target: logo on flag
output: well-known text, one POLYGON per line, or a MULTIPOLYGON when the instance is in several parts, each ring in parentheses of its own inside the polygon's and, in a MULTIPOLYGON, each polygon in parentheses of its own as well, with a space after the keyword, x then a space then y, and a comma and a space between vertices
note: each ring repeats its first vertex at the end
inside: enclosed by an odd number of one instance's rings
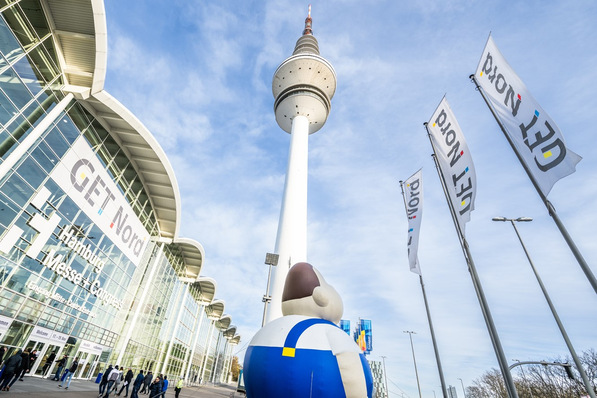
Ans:
POLYGON ((410 270, 415 273, 421 275, 421 272, 418 260, 418 250, 419 234, 421 222, 423 200, 422 187, 422 170, 419 170, 404 182, 404 190, 406 211, 408 220, 408 237, 407 246, 410 270))
POLYGON ((427 125, 438 163, 443 175, 446 186, 455 215, 463 234, 466 222, 470 221, 470 214, 474 208, 474 203, 476 195, 476 175, 471 155, 459 125, 445 97, 444 97, 435 111, 427 125))
POLYGON ((501 54, 490 35, 475 73, 476 80, 485 93, 486 97, 501 121, 509 138, 531 173, 543 195, 547 196, 554 184, 560 179, 575 172, 575 166, 582 158, 566 147, 563 136, 555 123, 536 101, 526 87, 501 54))

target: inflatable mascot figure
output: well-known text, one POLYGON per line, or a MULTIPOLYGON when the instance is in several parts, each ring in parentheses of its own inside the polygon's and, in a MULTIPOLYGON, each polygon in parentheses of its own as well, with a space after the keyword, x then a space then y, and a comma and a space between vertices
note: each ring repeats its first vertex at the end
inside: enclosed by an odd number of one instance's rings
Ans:
POLYGON ((343 312, 342 300, 334 288, 328 284, 317 270, 307 263, 297 263, 290 269, 285 282, 282 300, 283 317, 273 320, 262 328, 250 342, 244 361, 244 378, 247 398, 332 398, 371 398, 373 386, 370 368, 361 350, 351 337, 337 326, 343 312))

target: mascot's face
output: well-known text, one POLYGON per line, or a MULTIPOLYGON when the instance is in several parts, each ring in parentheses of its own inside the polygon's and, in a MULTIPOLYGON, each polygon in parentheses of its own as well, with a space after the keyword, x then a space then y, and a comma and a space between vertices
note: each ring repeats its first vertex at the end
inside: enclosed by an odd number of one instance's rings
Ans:
POLYGON ((282 309, 283 315, 301 315, 325 319, 337 324, 341 319, 343 312, 343 304, 339 295, 333 287, 327 283, 321 275, 312 265, 303 262, 295 264, 289 271, 285 283, 282 299, 282 309))

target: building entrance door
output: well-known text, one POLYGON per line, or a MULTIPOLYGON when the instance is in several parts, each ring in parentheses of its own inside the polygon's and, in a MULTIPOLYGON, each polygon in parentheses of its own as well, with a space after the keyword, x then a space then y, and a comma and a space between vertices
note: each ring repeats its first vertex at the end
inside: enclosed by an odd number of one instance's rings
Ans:
POLYGON ((96 366, 99 355, 80 351, 78 354, 80 358, 79 363, 80 363, 79 368, 75 374, 75 378, 81 378, 88 379, 91 377, 92 373, 96 366))
POLYGON ((46 347, 47 343, 45 342, 32 340, 28 340, 23 347, 23 351, 27 350, 30 354, 36 351, 37 358, 34 363, 30 363, 30 370, 27 375, 34 375, 34 369, 36 369, 42 352, 43 352, 46 347))
POLYGON ((67 342, 69 336, 38 326, 34 326, 26 342, 23 346, 23 350, 28 349, 30 353, 36 350, 37 359, 32 363, 30 365, 30 370, 28 375, 36 375, 40 376, 43 372, 43 365, 48 356, 53 352, 56 351, 56 356, 58 356, 67 342))
POLYGON ((52 373, 55 363, 60 357, 63 345, 56 345, 49 343, 38 353, 38 358, 36 362, 31 369, 30 374, 36 376, 40 376, 44 377, 52 373), (55 355, 53 361, 46 366, 45 367, 47 360, 53 352, 55 355))

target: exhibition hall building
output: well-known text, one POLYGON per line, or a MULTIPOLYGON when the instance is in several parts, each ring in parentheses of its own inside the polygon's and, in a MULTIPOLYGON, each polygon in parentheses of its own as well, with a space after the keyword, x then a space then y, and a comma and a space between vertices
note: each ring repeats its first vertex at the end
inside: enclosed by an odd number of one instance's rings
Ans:
MULTIPOLYGON (((188 384, 229 381, 233 352, 240 339, 229 315, 224 315, 224 302, 215 298, 217 281, 202 275, 205 252, 197 241, 179 236, 181 217, 180 194, 174 172, 161 146, 139 120, 104 89, 107 61, 107 37, 106 18, 103 0, 0 0, 0 346, 8 348, 4 358, 20 349, 37 351, 38 357, 30 370, 30 376, 39 376, 50 353, 80 360, 74 377, 94 380, 109 364, 166 375, 173 381, 184 377, 188 384)), ((56 370, 54 362, 47 374, 56 370)))

